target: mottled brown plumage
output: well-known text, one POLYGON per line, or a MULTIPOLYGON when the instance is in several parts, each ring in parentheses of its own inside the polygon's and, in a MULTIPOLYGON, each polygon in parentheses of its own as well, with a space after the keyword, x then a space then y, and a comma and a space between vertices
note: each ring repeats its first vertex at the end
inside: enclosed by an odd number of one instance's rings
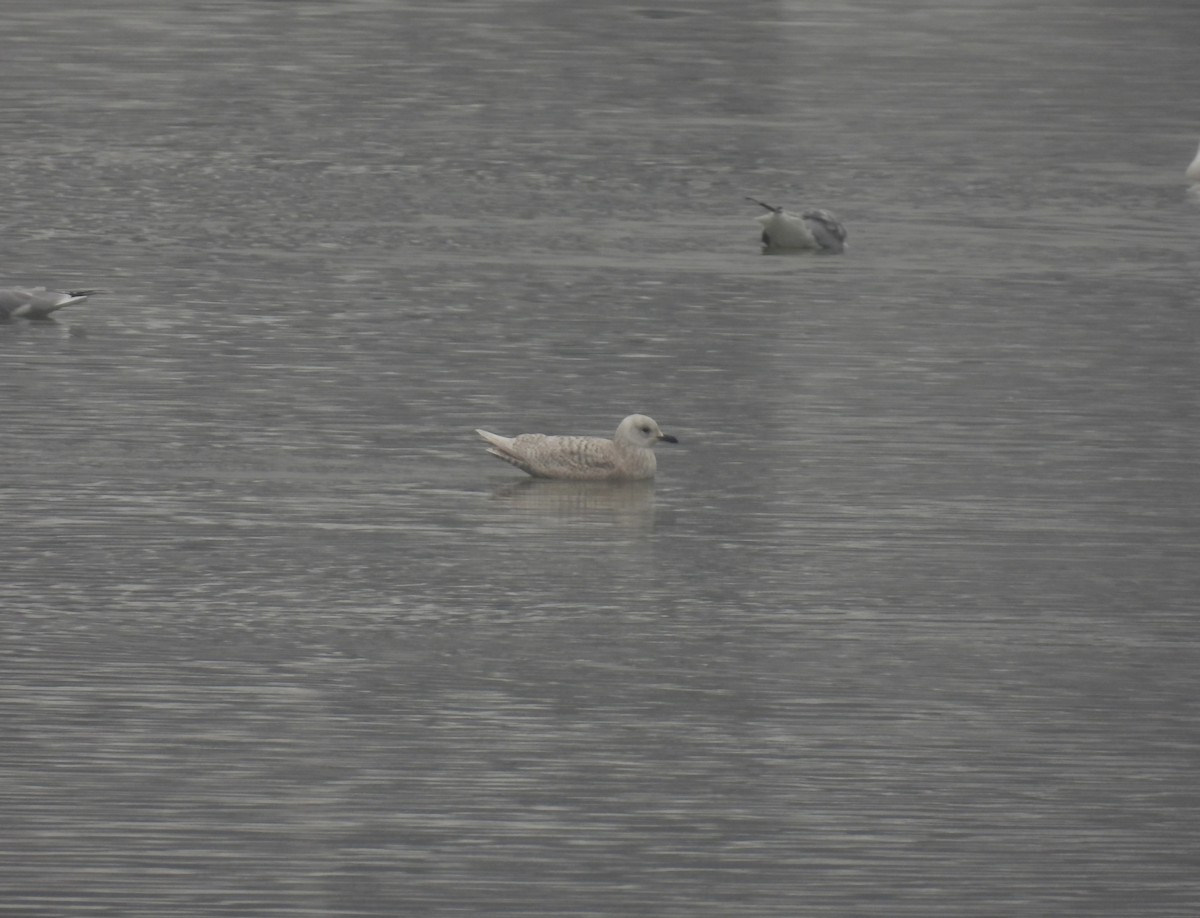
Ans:
POLYGON ((490 444, 489 453, 535 477, 574 480, 641 480, 655 477, 656 460, 651 448, 659 442, 678 443, 675 437, 664 434, 654 420, 644 415, 631 415, 622 421, 612 439, 583 436, 549 436, 541 434, 523 434, 511 439, 479 429, 475 432, 490 444))

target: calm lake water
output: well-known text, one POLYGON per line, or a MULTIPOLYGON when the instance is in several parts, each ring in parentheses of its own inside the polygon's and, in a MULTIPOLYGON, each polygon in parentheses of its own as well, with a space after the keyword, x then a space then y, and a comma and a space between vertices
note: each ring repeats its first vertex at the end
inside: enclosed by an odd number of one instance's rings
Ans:
POLYGON ((0 324, 0 724, 0 914, 43 916, 999 916, 1188 916, 1200 909, 1200 474, 1200 198, 1182 179, 1200 136, 1196 89, 1200 12, 1193 0, 697 2, 297 2, 5 0, 0 78, 5 233, 0 283, 112 289, 50 322, 0 324), (656 482, 618 487, 534 482, 488 456, 472 429, 608 434, 633 411, 648 412, 682 443, 661 448, 656 482), (750 196, 835 210, 851 231, 845 257, 762 257, 750 196))

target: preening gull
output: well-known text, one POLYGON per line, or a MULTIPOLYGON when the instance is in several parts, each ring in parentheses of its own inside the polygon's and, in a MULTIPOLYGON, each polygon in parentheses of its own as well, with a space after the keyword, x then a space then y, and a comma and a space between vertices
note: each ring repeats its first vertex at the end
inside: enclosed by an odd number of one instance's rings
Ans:
POLYGON ((19 317, 34 319, 46 319, 57 310, 83 302, 91 295, 107 292, 99 289, 64 292, 38 287, 31 288, 14 287, 0 289, 0 319, 19 317))
POLYGON ((808 250, 840 255, 844 251, 847 231, 837 218, 827 210, 815 209, 805 211, 799 216, 788 213, 781 207, 777 207, 747 196, 748 201, 758 204, 770 212, 758 218, 763 227, 761 238, 765 251, 796 250, 808 250))
POLYGON ((1188 168, 1185 173, 1185 177, 1191 181, 1200 183, 1200 150, 1198 150, 1197 155, 1188 168))
POLYGON ((539 434, 525 434, 510 438, 477 429, 476 433, 490 445, 488 452, 535 477, 584 481, 588 480, 629 481, 653 478, 656 471, 656 461, 652 448, 659 442, 678 443, 677 438, 663 433, 656 422, 648 416, 636 414, 627 417, 620 423, 612 439, 589 436, 550 436, 539 434))

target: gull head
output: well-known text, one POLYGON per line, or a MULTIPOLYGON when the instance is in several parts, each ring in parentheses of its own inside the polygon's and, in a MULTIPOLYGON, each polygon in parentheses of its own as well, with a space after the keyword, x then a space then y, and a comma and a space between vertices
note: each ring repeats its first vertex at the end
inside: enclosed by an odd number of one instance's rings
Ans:
POLYGON ((645 415, 637 414, 626 417, 618 427, 613 440, 617 443, 638 448, 652 448, 659 442, 678 443, 677 438, 662 432, 657 422, 645 415))

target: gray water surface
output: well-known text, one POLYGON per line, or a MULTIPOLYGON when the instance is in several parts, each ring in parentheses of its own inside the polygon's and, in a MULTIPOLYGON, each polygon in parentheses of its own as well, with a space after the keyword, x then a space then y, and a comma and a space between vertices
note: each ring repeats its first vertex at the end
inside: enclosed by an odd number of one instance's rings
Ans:
POLYGON ((208 916, 1194 916, 1200 906, 1200 704, 1198 700, 1200 200, 1182 181, 1200 130, 1194 87, 1200 16, 1193 2, 862 2, 107 2, 6 0, 0 61, 4 239, 0 283, 113 289, 49 323, 0 324, 0 725, 0 913, 17 915, 208 916), (532 481, 489 457, 471 430, 607 434, 632 411, 648 412, 682 443, 660 448, 656 482, 620 487, 532 481), (792 208, 830 207, 851 230, 845 257, 762 257, 748 194, 792 208))

